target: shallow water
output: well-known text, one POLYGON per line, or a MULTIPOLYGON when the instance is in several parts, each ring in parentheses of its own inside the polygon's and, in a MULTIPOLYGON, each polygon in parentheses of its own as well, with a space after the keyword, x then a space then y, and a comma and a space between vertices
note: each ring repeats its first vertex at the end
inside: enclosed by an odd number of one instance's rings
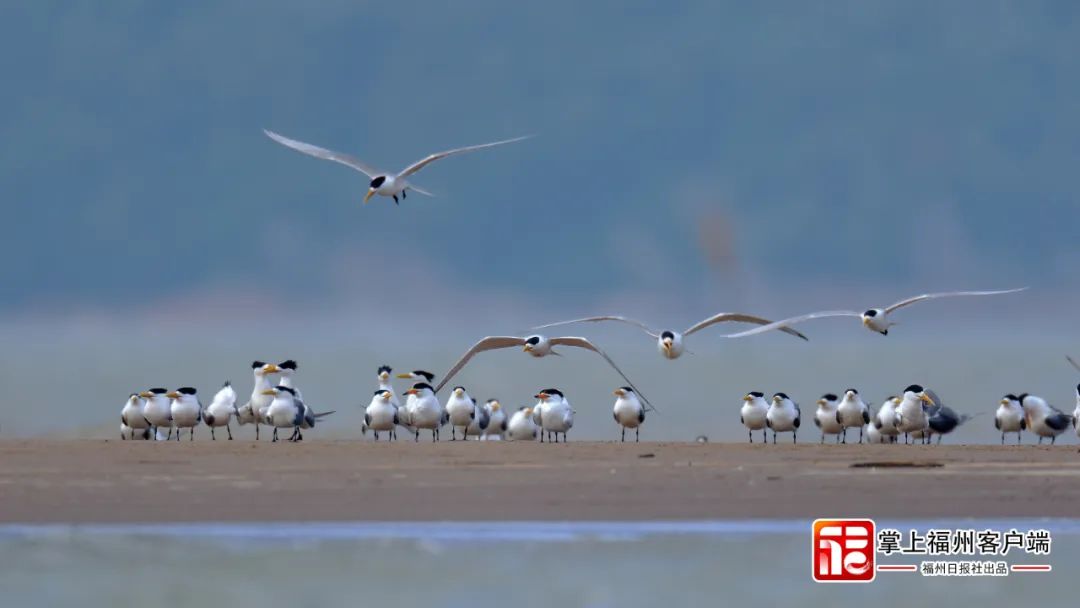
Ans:
POLYGON ((911 606, 913 592, 940 599, 943 592, 988 606, 1065 601, 1072 589, 1071 567, 1080 557, 1080 520, 945 521, 941 522, 878 522, 881 527, 1047 528, 1053 533, 1053 551, 1048 560, 1057 569, 1050 573, 1013 574, 1005 578, 931 579, 908 573, 882 573, 868 585, 818 585, 809 579, 809 521, 602 522, 406 523, 219 524, 123 526, 0 526, 0 581, 7 605, 158 606, 231 605, 235 606, 276 605, 500 606, 510 603, 521 606, 646 606, 662 600, 676 605, 748 603, 754 605, 796 604, 802 606, 856 605, 873 599, 875 606, 911 606))

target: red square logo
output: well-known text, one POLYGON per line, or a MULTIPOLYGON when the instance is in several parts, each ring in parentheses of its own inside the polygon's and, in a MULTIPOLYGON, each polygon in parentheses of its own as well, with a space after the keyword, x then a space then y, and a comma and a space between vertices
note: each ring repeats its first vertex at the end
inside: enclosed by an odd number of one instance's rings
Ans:
POLYGON ((875 557, 875 522, 869 519, 818 519, 813 522, 812 531, 812 569, 813 579, 817 582, 872 582, 876 576, 875 557))

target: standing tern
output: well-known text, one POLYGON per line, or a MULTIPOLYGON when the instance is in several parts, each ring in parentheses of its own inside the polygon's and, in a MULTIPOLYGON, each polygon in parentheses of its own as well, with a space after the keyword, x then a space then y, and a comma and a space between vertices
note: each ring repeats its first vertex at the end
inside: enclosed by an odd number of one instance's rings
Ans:
POLYGON ((488 440, 502 439, 508 430, 508 418, 500 403, 497 399, 490 399, 484 404, 484 409, 487 413, 489 420, 487 427, 482 434, 481 439, 488 440))
POLYGON ((836 420, 843 427, 842 434, 842 443, 846 443, 846 429, 858 427, 860 431, 859 443, 862 444, 865 425, 870 422, 870 418, 868 406, 861 398, 857 390, 849 387, 845 392, 843 397, 837 407, 836 420))
POLYGON ((366 427, 372 430, 376 441, 378 441, 380 431, 387 431, 388 441, 394 438, 393 431, 399 422, 398 415, 398 409, 393 403, 393 393, 389 390, 381 389, 375 391, 372 400, 365 410, 364 419, 366 427))
POLYGON ((1049 437, 1053 445, 1056 441, 1056 437, 1065 431, 1072 422, 1072 417, 1053 406, 1049 404, 1043 399, 1034 395, 1024 394, 1019 396, 1019 400, 1024 410, 1028 430, 1039 436, 1039 444, 1042 444, 1044 438, 1049 437))
POLYGON ((614 390, 614 394, 617 398, 614 407, 613 414, 615 421, 621 428, 621 441, 625 442, 626 429, 633 429, 635 433, 635 442, 639 441, 641 425, 644 423, 646 415, 644 407, 631 387, 621 387, 614 390))
POLYGON ((837 410, 839 399, 834 393, 827 393, 816 402, 817 408, 814 415, 814 423, 820 429, 822 434, 820 443, 824 443, 826 435, 836 435, 836 443, 840 443, 840 434, 844 429, 843 425, 837 420, 837 410))
POLYGON ((164 431, 167 431, 163 439, 171 439, 172 433, 172 416, 169 398, 165 395, 169 392, 164 388, 157 387, 143 392, 139 395, 147 401, 143 409, 145 418, 154 428, 156 440, 162 440, 164 431))
POLYGON ((884 442, 895 443, 897 439, 899 432, 896 427, 896 408, 901 404, 901 398, 894 396, 890 396, 885 400, 871 420, 871 424, 882 437, 884 442))
POLYGON ((473 401, 476 415, 468 427, 466 427, 466 440, 470 433, 476 436, 478 440, 482 440, 485 432, 491 422, 490 410, 485 406, 479 405, 473 397, 473 401))
MULTIPOLYGON (((642 330, 657 341, 657 348, 661 355, 670 360, 678 359, 685 351, 684 337, 716 324, 727 322, 739 322, 763 325, 771 325, 772 321, 759 317, 743 313, 722 312, 698 322, 682 332, 671 330, 654 331, 642 322, 622 316, 596 316, 557 322, 531 328, 532 331, 571 324, 589 322, 615 321, 635 326, 642 330)), ((792 328, 783 327, 779 330, 807 341, 806 336, 792 328)))
POLYGON ((520 408, 511 416, 507 425, 507 435, 510 440, 515 441, 534 441, 537 439, 538 431, 534 418, 534 408, 525 406, 520 408))
MULTIPOLYGON (((414 431, 406 424, 405 417, 405 412, 391 383, 392 368, 387 365, 382 365, 377 369, 378 389, 390 393, 389 399, 397 414, 397 425, 401 425, 411 433, 414 431)), ((397 439, 396 428, 389 430, 391 439, 397 439)))
POLYGON ((194 440, 194 429, 202 420, 202 405, 198 398, 196 389, 192 387, 182 387, 165 395, 171 400, 171 413, 173 420, 173 424, 176 428, 176 438, 179 442, 182 428, 189 428, 189 441, 194 440))
POLYGON ((655 409, 606 353, 587 339, 582 337, 558 337, 550 338, 536 334, 525 337, 499 336, 485 337, 472 346, 454 365, 435 389, 436 393, 460 371, 476 354, 491 350, 518 347, 522 347, 524 352, 533 357, 539 358, 549 355, 562 355, 552 347, 559 346, 575 347, 589 350, 598 354, 622 377, 649 409, 655 409))
POLYGON ((236 406, 237 394, 229 382, 225 382, 221 389, 215 394, 209 406, 204 409, 203 416, 205 424, 210 428, 212 440, 216 440, 215 427, 225 426, 228 436, 228 440, 233 440, 230 424, 231 417, 239 414, 236 406))
POLYGON ((905 439, 906 445, 912 433, 920 432, 925 433, 929 427, 928 406, 934 406, 934 401, 920 385, 909 385, 905 390, 901 399, 901 403, 895 408, 895 425, 898 431, 904 433, 905 439))
POLYGON ((741 408, 740 409, 740 422, 748 429, 749 442, 753 444, 753 431, 757 430, 761 430, 763 434, 763 443, 767 443, 767 415, 769 407, 764 398, 764 393, 757 391, 752 391, 743 396, 741 408))
POLYGON ((801 411, 798 405, 782 392, 775 393, 766 415, 766 426, 773 431, 773 444, 777 443, 777 433, 784 432, 793 432, 793 444, 797 442, 797 433, 801 423, 801 411))
POLYGON ((468 428, 478 416, 477 407, 475 402, 463 386, 456 386, 444 405, 451 429, 451 441, 456 441, 456 429, 461 426, 467 441, 468 428))
POLYGON ((379 170, 350 155, 333 151, 285 137, 279 134, 264 129, 264 133, 276 142, 310 156, 339 163, 350 167, 364 174, 370 179, 369 188, 364 198, 365 205, 373 195, 392 197, 397 205, 399 195, 404 199, 409 189, 428 196, 434 196, 406 180, 432 162, 457 154, 511 143, 527 139, 532 136, 525 136, 493 142, 463 147, 430 154, 422 159, 411 164, 396 174, 379 170))
POLYGON ((259 441, 259 426, 266 423, 262 420, 263 411, 269 406, 273 399, 272 394, 266 392, 273 386, 269 377, 280 373, 280 369, 274 364, 265 363, 257 360, 252 363, 254 379, 252 394, 248 402, 238 409, 237 417, 238 425, 255 424, 255 440, 259 441))
POLYGON ((420 429, 427 429, 431 430, 433 442, 438 440, 439 428, 449 420, 446 411, 439 402, 435 392, 430 385, 425 382, 419 382, 405 392, 408 397, 406 405, 410 422, 414 429, 414 443, 419 440, 420 429))
POLYGON ((304 406, 297 398, 294 389, 280 385, 275 388, 263 390, 262 394, 272 398, 271 402, 266 411, 265 422, 273 427, 272 442, 278 442, 278 428, 293 428, 293 434, 288 441, 298 441, 299 428, 303 422, 304 416, 304 406))
POLYGON ((535 397, 539 400, 538 410, 539 414, 539 423, 541 434, 541 443, 543 443, 543 433, 547 433, 549 444, 554 433, 554 443, 558 443, 558 434, 563 433, 563 443, 567 441, 567 433, 572 427, 574 423, 573 416, 575 412, 561 391, 553 388, 541 390, 535 397))
POLYGON ((129 436, 123 438, 134 440, 137 429, 140 435, 149 430, 152 425, 146 418, 144 414, 144 410, 146 402, 145 398, 136 393, 132 393, 129 397, 122 409, 121 416, 123 430, 127 431, 129 436))
POLYGON ((872 308, 861 313, 856 311, 846 310, 815 312, 782 320, 741 332, 724 336, 728 338, 738 338, 778 329, 809 320, 821 318, 840 317, 856 317, 861 318, 862 324, 870 330, 883 335, 888 335, 889 328, 897 324, 889 320, 888 315, 901 308, 920 302, 933 299, 948 297, 973 296, 984 296, 1014 293, 1026 290, 1027 287, 1014 289, 990 291, 960 291, 924 294, 905 299, 884 308, 872 308))
POLYGON ((1000 400, 999 405, 995 413, 995 428, 1001 432, 1001 444, 1005 445, 1005 434, 1013 432, 1017 433, 1017 446, 1021 443, 1022 432, 1026 429, 1027 425, 1023 408, 1018 397, 1011 393, 1006 395, 1000 400))

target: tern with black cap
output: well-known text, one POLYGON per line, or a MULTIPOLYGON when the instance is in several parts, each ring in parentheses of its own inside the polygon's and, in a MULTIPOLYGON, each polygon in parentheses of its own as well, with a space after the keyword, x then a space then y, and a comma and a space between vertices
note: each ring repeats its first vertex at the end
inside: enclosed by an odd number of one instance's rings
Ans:
POLYGON ((407 179, 431 163, 444 158, 458 154, 502 145, 527 139, 532 136, 526 136, 447 150, 429 155, 396 173, 381 171, 350 155, 330 150, 286 137, 264 129, 265 134, 278 143, 310 156, 346 165, 366 175, 370 180, 368 190, 364 198, 365 205, 374 195, 394 198, 395 204, 399 203, 399 196, 404 199, 408 190, 412 190, 428 196, 434 196, 412 183, 407 179))

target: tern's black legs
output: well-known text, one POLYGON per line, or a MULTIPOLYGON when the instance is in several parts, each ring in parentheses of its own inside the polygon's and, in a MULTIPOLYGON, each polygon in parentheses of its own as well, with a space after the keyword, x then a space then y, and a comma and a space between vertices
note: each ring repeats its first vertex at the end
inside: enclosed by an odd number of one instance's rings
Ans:
POLYGON ((415 429, 414 442, 418 442, 420 432, 418 428, 416 431, 415 429))
POLYGON ((621 436, 621 441, 624 442, 625 442, 625 427, 622 427, 621 436))
POLYGON ((793 431, 793 444, 796 444, 797 442, 797 432, 793 431))
POLYGON ((841 443, 846 444, 846 431, 847 427, 844 427, 842 430, 842 435, 843 439, 841 443))
POLYGON ((1020 445, 1021 443, 1021 432, 1018 432, 1017 435, 1017 445, 1020 445))
POLYGON ((1002 432, 1001 439, 1001 445, 1004 445, 1005 443, 1005 434, 1006 433, 1002 432))
POLYGON ((860 427, 860 431, 859 444, 862 444, 863 442, 864 427, 860 427))
POLYGON ((776 444, 777 440, 777 434, 775 430, 773 433, 773 441, 774 445, 776 444))
POLYGON ((259 426, 260 426, 256 421, 255 426, 255 432, 256 430, 255 437, 256 441, 259 441, 259 426))
POLYGON ((397 195, 393 195, 393 199, 394 199, 396 205, 400 204, 399 203, 399 200, 397 195))
POLYGON ((636 428, 635 441, 635 442, 639 442, 640 438, 640 426, 636 428))
POLYGON ((194 437, 194 430, 195 426, 191 427, 189 437, 189 441, 193 441, 194 437))
POLYGON ((227 423, 226 427, 228 436, 228 440, 233 440, 232 434, 231 433, 231 429, 228 423, 227 423))

